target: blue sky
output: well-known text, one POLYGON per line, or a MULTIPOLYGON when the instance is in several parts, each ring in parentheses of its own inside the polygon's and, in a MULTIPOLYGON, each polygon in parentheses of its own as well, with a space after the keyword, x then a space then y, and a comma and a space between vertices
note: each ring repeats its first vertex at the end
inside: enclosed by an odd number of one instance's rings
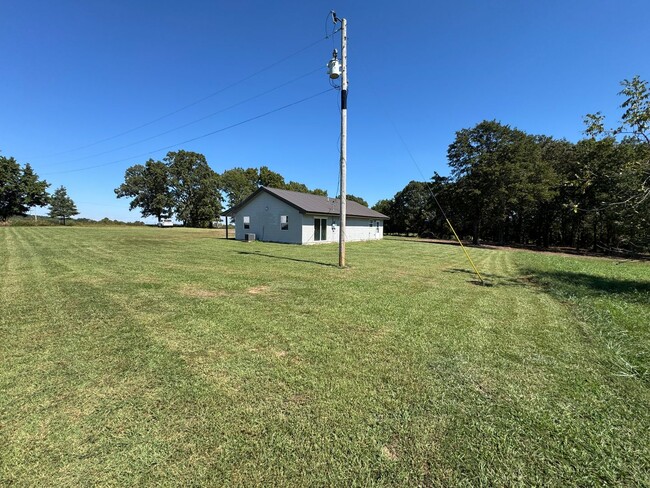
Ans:
POLYGON ((600 110, 614 123, 620 115, 619 81, 637 75, 650 80, 650 28, 650 1, 496 1, 412 2, 236 1, 65 1, 0 1, 0 151, 28 163, 55 188, 64 184, 84 217, 139 220, 139 211, 128 212, 128 202, 113 195, 128 166, 163 157, 169 149, 151 152, 169 146, 204 153, 214 170, 266 165, 289 179, 325 189, 334 196, 338 188, 339 93, 332 91, 233 128, 221 130, 329 89, 324 67, 341 38, 324 39, 333 26, 325 20, 330 9, 349 20, 349 94, 348 191, 371 202, 391 197, 411 180, 428 179, 435 171, 447 175, 446 151, 456 131, 492 118, 526 131, 577 140, 581 137, 583 115, 600 110), (398 134, 402 136, 420 168, 413 163, 398 134), (212 132, 217 133, 185 144, 176 144, 212 132))

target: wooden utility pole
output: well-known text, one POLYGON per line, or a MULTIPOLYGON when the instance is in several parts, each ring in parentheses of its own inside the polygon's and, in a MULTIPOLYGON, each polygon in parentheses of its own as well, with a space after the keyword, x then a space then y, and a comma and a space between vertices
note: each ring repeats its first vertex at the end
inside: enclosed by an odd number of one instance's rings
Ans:
POLYGON ((333 53, 333 57, 328 64, 328 72, 330 79, 337 79, 340 74, 341 80, 341 108, 340 113, 341 117, 340 150, 340 219, 339 242, 339 267, 345 267, 346 255, 345 257, 346 227, 347 216, 346 207, 347 202, 346 183, 347 136, 347 92, 348 88, 347 67, 347 20, 338 18, 335 12, 331 11, 332 19, 334 24, 341 23, 341 56, 340 65, 337 56, 336 48, 333 53))
POLYGON ((340 224, 339 247, 339 267, 345 267, 346 257, 345 245, 346 241, 346 231, 347 211, 346 206, 347 202, 346 181, 347 139, 347 96, 348 90, 347 67, 347 19, 338 19, 334 16, 335 20, 341 21, 341 127, 340 168, 340 180, 341 184, 340 201, 340 224))

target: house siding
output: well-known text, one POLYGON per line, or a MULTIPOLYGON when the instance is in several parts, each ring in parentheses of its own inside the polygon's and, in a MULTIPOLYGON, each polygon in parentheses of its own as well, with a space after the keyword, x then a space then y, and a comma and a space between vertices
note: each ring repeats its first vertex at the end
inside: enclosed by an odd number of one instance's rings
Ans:
POLYGON ((300 243, 302 236, 302 216, 297 209, 266 193, 260 193, 235 215, 235 239, 244 240, 244 233, 254 233, 257 240, 287 243, 300 243), (280 217, 285 214, 288 218, 288 230, 281 230, 280 217), (244 229, 244 216, 250 216, 250 229, 244 229))
MULTIPOLYGON (((304 214, 302 217, 302 244, 318 244, 330 242, 338 242, 340 226, 339 225, 340 220, 338 216, 311 214, 304 214), (327 218, 327 240, 314 241, 314 218, 327 218), (336 223, 333 230, 332 227, 332 222, 336 223)), ((348 216, 346 220, 346 242, 356 241, 379 240, 383 238, 383 220, 352 217, 348 216), (377 228, 376 222, 379 222, 379 227, 377 228), (373 226, 369 225, 372 220, 373 226)))
MULTIPOLYGON (((295 192, 284 192, 280 197, 267 189, 263 188, 248 198, 233 211, 229 211, 235 223, 235 239, 244 240, 246 234, 255 234, 257 240, 273 242, 300 244, 314 244, 339 242, 340 218, 334 212, 338 212, 337 201, 330 199, 315 201, 312 194, 307 198, 300 194, 297 202, 283 199, 287 196, 296 200, 295 192), (326 219, 327 239, 315 241, 314 218, 326 219), (282 231, 281 216, 288 216, 288 229, 282 231), (327 210, 307 210, 303 206, 320 207, 327 210), (249 217, 249 229, 244 229, 244 217, 249 217)), ((381 217, 366 216, 362 217, 347 215, 346 241, 356 241, 379 240, 383 238, 383 215, 365 208, 355 210, 361 214, 368 213, 377 214, 381 217)))

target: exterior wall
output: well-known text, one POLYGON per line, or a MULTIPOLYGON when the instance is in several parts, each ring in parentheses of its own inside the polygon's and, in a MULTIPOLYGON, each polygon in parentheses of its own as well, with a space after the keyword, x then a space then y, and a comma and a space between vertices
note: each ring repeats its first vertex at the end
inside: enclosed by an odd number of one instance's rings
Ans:
MULTIPOLYGON (((244 240, 245 233, 254 233, 257 240, 275 242, 301 244, 313 244, 339 242, 340 221, 339 216, 311 214, 302 214, 293 207, 265 192, 260 192, 233 216, 235 223, 235 239, 244 240), (327 240, 314 241, 314 218, 322 218, 327 219, 327 240), (285 214, 288 218, 288 230, 281 230, 281 218, 285 214), (244 219, 245 215, 250 218, 249 229, 244 229, 244 219)), ((383 220, 354 217, 348 216, 346 238, 347 242, 356 241, 378 240, 383 238, 383 220)))
POLYGON ((338 217, 324 215, 302 214, 302 244, 317 244, 331 242, 338 242, 339 238, 339 221, 338 217), (314 241, 314 218, 327 218, 327 240, 314 241), (332 226, 333 222, 336 224, 333 230, 332 226))
POLYGON ((244 233, 254 233, 258 240, 265 241, 301 244, 302 232, 302 216, 297 209, 274 197, 262 191, 243 208, 239 210, 235 216, 235 239, 244 240, 244 233), (281 230, 280 217, 285 214, 288 218, 288 230, 281 230), (244 216, 250 217, 249 229, 244 229, 244 216))
MULTIPOLYGON (((322 215, 306 214, 302 216, 302 244, 317 244, 331 242, 338 242, 339 238, 340 222, 338 217, 322 215), (314 241, 314 218, 327 218, 327 240, 314 241), (334 222, 334 228, 331 227, 334 222)), ((379 240, 383 238, 383 220, 354 217, 348 217, 346 224, 346 242, 356 241, 379 240), (372 228, 369 222, 373 222, 372 228), (379 225, 377 228, 377 221, 379 225)))
POLYGON ((347 222, 347 228, 346 237, 348 241, 355 241, 378 240, 383 239, 383 220, 360 218, 352 218, 348 217, 347 222), (377 222, 379 222, 379 226, 377 227, 377 222))

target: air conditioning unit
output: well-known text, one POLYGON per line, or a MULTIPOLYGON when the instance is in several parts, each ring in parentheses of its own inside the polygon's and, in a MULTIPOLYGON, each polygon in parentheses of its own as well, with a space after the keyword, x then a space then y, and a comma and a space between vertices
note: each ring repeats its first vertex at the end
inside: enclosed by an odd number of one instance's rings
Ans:
POLYGON ((245 232, 244 239, 247 242, 251 242, 256 240, 256 234, 254 233, 246 233, 245 232))

